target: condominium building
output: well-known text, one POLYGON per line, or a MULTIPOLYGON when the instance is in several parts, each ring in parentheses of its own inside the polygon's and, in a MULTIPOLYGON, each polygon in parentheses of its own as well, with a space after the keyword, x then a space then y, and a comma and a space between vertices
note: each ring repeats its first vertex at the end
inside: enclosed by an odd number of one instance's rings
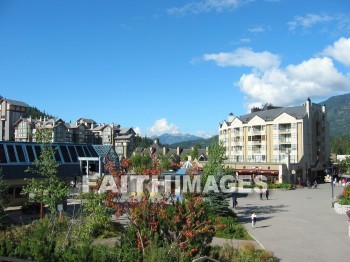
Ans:
POLYGON ((223 121, 220 125, 219 130, 219 140, 226 148, 226 152, 227 164, 233 166, 236 170, 238 174, 262 174, 267 175, 281 182, 297 183, 300 179, 304 183, 308 180, 313 180, 319 175, 323 175, 324 170, 329 161, 330 154, 329 133, 329 126, 327 120, 326 107, 313 103, 308 99, 304 105, 284 108, 267 105, 263 109, 256 108, 252 109, 251 113, 236 118, 231 112, 227 121, 223 121))
POLYGON ((135 141, 136 132, 132 129, 134 128, 120 128, 120 130, 118 134, 115 138, 115 143, 116 151, 120 157, 129 157, 132 155, 133 151, 135 148, 135 141))
POLYGON ((14 123, 24 114, 26 113, 28 106, 28 105, 22 102, 18 101, 1 98, 0 101, 0 141, 13 141, 15 137, 14 127, 14 123))

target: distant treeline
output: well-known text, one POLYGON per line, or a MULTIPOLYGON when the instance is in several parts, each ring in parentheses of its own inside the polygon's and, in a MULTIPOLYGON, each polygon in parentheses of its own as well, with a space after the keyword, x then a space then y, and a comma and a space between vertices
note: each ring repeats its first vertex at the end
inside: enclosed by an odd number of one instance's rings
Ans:
POLYGON ((331 137, 331 153, 339 155, 346 155, 350 154, 350 135, 346 135, 342 136, 339 136, 331 137))
POLYGON ((153 140, 149 138, 145 137, 135 136, 135 147, 145 148, 149 147, 153 144, 153 140))
POLYGON ((169 146, 172 148, 180 147, 183 148, 192 148, 190 147, 204 148, 208 147, 213 144, 217 144, 218 142, 218 137, 217 135, 207 139, 202 139, 198 140, 188 141, 172 144, 169 146))
POLYGON ((33 118, 41 118, 39 117, 45 118, 43 117, 49 118, 53 118, 55 117, 49 114, 44 111, 43 112, 38 109, 35 107, 29 107, 27 111, 27 114, 24 116, 27 117, 31 116, 33 118))

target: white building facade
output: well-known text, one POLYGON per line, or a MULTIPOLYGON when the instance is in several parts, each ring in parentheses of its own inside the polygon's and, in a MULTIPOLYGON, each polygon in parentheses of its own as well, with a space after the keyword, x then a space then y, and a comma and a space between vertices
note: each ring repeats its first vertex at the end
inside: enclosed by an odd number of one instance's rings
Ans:
POLYGON ((329 162, 330 155, 329 126, 327 120, 326 107, 312 103, 309 98, 305 104, 301 106, 282 108, 270 106, 266 106, 262 109, 253 108, 252 113, 235 118, 233 114, 229 114, 229 119, 220 124, 219 129, 219 140, 226 148, 226 152, 227 164, 235 167, 239 171, 243 173, 261 173, 263 169, 265 174, 275 175, 278 182, 286 182, 295 183, 300 180, 305 183, 308 180, 313 180, 322 173, 329 162))

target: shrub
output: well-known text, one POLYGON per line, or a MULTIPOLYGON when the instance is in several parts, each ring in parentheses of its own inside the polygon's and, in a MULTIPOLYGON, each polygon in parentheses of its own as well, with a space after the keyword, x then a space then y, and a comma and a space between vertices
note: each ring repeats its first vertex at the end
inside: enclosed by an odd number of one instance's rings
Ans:
POLYGON ((350 205, 350 185, 349 185, 345 187, 342 192, 341 195, 338 196, 337 199, 339 203, 339 204, 344 205, 350 205))
POLYGON ((225 227, 223 227, 217 230, 215 236, 218 237, 230 239, 234 238, 237 239, 252 239, 246 230, 243 225, 239 224, 237 220, 234 216, 224 217, 219 217, 215 215, 212 215, 211 218, 213 220, 217 219, 221 223, 225 225, 225 227))
POLYGON ((269 183, 268 186, 269 189, 291 189, 292 187, 292 185, 287 183, 283 183, 279 184, 269 183))
POLYGON ((239 261, 242 262, 271 262, 275 261, 275 260, 272 253, 268 251, 262 250, 257 250, 252 244, 248 243, 239 247, 238 249, 232 247, 228 245, 227 245, 222 248, 216 247, 211 250, 211 256, 216 259, 223 262, 239 261))

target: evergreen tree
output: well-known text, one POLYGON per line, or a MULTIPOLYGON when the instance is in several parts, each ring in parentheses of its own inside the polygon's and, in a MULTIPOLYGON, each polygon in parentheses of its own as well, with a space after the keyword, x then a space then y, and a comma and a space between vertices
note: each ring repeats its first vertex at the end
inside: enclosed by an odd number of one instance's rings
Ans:
POLYGON ((62 203, 64 199, 68 196, 69 190, 68 186, 62 181, 57 177, 57 171, 58 165, 54 159, 55 150, 53 150, 50 144, 51 134, 49 130, 41 130, 36 133, 36 141, 42 142, 42 151, 39 157, 35 160, 34 164, 34 168, 30 168, 26 170, 40 175, 44 178, 41 180, 34 179, 28 180, 28 184, 22 189, 22 194, 26 194, 30 195, 32 201, 41 203, 41 218, 43 218, 43 204, 47 204, 51 213, 56 213, 57 209, 57 205, 62 203))
MULTIPOLYGON (((221 179, 225 174, 223 167, 223 162, 225 158, 225 147, 218 144, 214 144, 209 147, 208 152, 208 163, 204 167, 204 173, 202 179, 202 183, 204 186, 208 186, 207 183, 215 184, 215 185, 219 185, 221 179)), ((228 197, 230 197, 230 194, 222 192, 218 186, 218 191, 216 192, 213 190, 206 193, 208 203, 212 213, 217 214, 221 216, 227 216, 233 213, 232 212, 229 207, 229 203, 227 200, 228 197)))

